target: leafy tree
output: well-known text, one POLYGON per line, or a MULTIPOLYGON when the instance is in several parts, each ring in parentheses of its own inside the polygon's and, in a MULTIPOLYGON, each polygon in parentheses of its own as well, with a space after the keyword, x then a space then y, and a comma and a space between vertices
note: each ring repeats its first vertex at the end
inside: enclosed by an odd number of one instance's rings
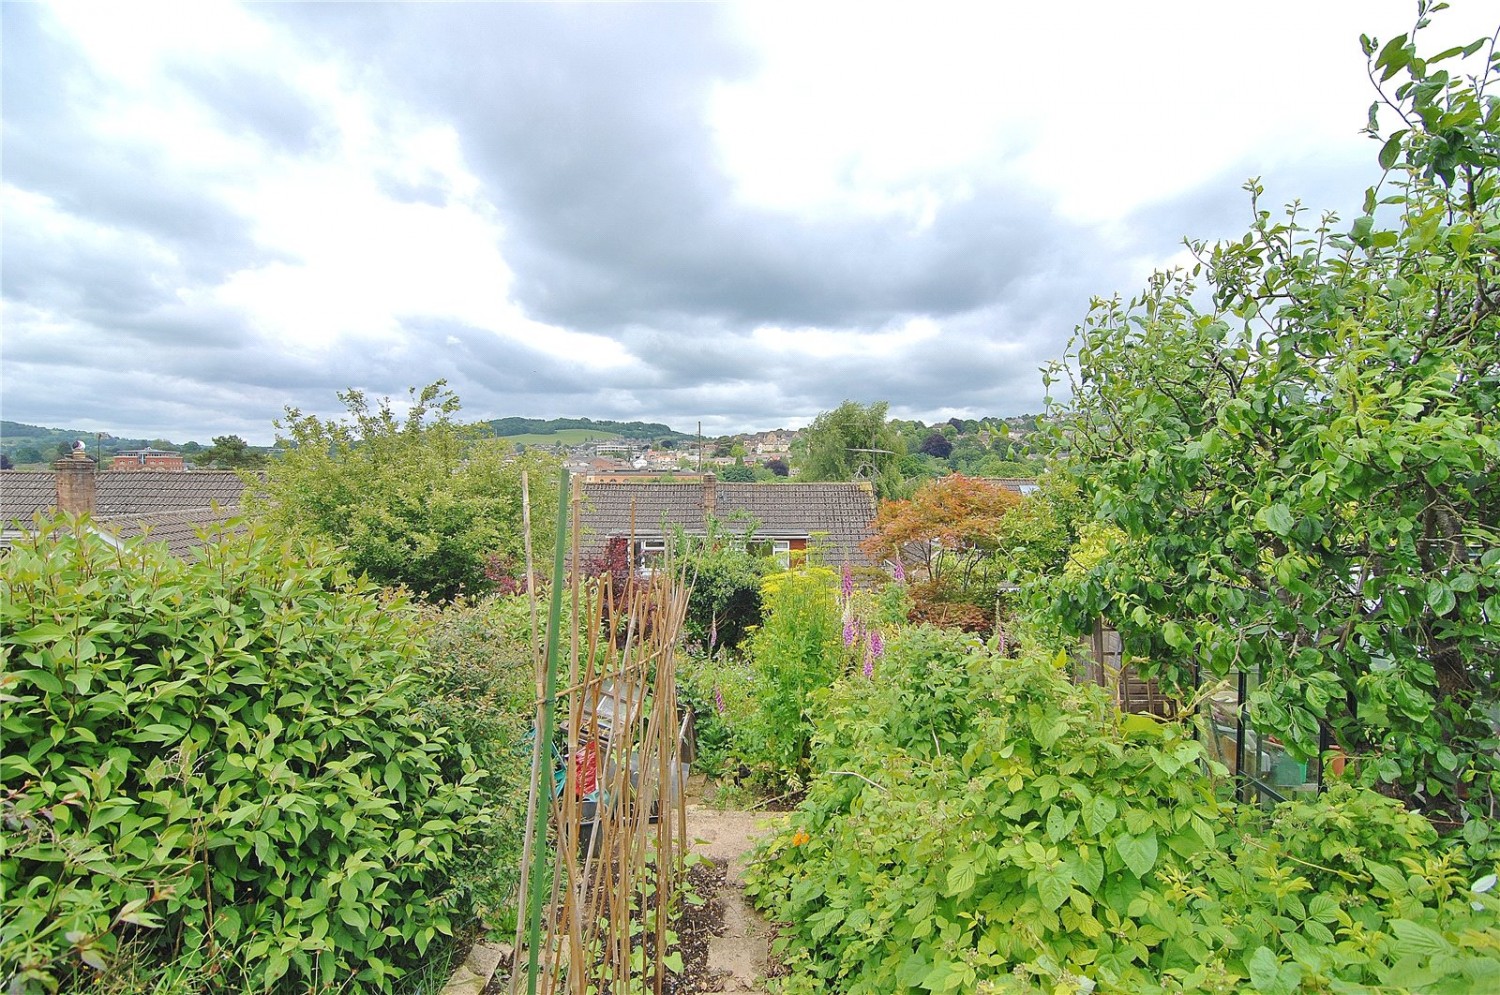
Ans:
MULTIPOLYGON (((488 438, 478 429, 452 420, 460 406, 458 397, 441 380, 420 390, 412 389, 405 419, 399 420, 388 398, 372 405, 361 390, 340 392, 349 420, 324 420, 290 407, 276 424, 282 455, 270 464, 262 494, 252 498, 253 506, 278 528, 326 537, 346 547, 354 565, 382 584, 403 584, 426 598, 441 599, 490 587, 484 568, 491 553, 518 563, 524 556, 521 516, 521 473, 529 469, 532 481, 546 488, 556 475, 556 458, 532 450, 517 458, 503 440, 488 438)), ((553 523, 543 514, 533 520, 535 547, 550 548, 553 523)))
POLYGON ((720 468, 718 476, 722 481, 747 483, 755 481, 755 472, 751 467, 740 465, 733 465, 720 468))
POLYGON ((10 457, 4 453, 0 453, 0 470, 5 470, 12 469, 14 465, 10 457))
POLYGON ((1412 33, 1385 43, 1362 39, 1374 79, 1400 81, 1372 106, 1368 132, 1380 142, 1380 180, 1365 194, 1364 213, 1346 230, 1330 214, 1310 223, 1296 203, 1279 219, 1260 207, 1261 187, 1251 182, 1252 222, 1244 238, 1220 244, 1189 243, 1197 261, 1191 271, 1157 274, 1141 297, 1095 301, 1071 348, 1074 409, 1071 438, 1080 478, 1100 518, 1124 537, 1065 593, 1077 624, 1101 612, 1122 629, 1129 649, 1179 685, 1241 669, 1262 675, 1250 704, 1255 721, 1303 755, 1317 752, 1322 722, 1364 775, 1424 807, 1493 811, 1498 799, 1496 739, 1483 709, 1494 701, 1500 646, 1500 106, 1485 90, 1500 70, 1492 45, 1479 78, 1463 78, 1444 67, 1460 50, 1419 58, 1412 33), (1377 113, 1399 118, 1395 131, 1379 131, 1377 113))
POLYGON ((1037 490, 1028 495, 1002 517, 995 534, 996 547, 1012 579, 1022 583, 1061 575, 1079 539, 1079 525, 1089 517, 1080 483, 1060 468, 1039 477, 1037 490))
POLYGON ((247 441, 237 435, 218 436, 212 439, 213 446, 202 451, 201 462, 212 465, 229 468, 251 468, 265 465, 266 459, 264 453, 251 449, 247 441))
POLYGON ((790 469, 785 461, 779 458, 773 458, 764 462, 763 466, 774 475, 778 477, 785 477, 789 476, 790 469))
POLYGON ((867 406, 846 399, 836 410, 821 413, 802 434, 801 440, 804 451, 801 470, 802 479, 812 481, 849 481, 859 479, 871 480, 878 495, 883 498, 899 495, 903 481, 900 469, 900 459, 905 453, 905 446, 900 437, 886 422, 887 402, 875 402, 867 406))
POLYGON ((38 447, 34 445, 25 445, 17 448, 14 452, 14 459, 17 464, 26 465, 44 462, 46 458, 45 453, 38 447))
POLYGON ((954 446, 942 432, 935 431, 925 437, 919 447, 919 452, 941 459, 946 459, 952 454, 954 446))
POLYGON ((679 558, 685 565, 691 587, 683 628, 689 639, 711 649, 732 649, 740 644, 761 620, 761 578, 775 568, 774 561, 751 553, 754 530, 754 522, 737 534, 725 523, 710 518, 706 535, 701 538, 679 535, 677 541, 679 558))
POLYGON ((919 556, 930 579, 940 582, 946 570, 957 570, 965 581, 972 578, 979 563, 996 550, 1003 519, 1019 504, 1020 498, 1008 489, 989 482, 954 474, 924 483, 909 500, 886 501, 880 506, 874 526, 874 534, 863 545, 870 555, 893 559, 904 552, 919 556))
POLYGON ((1005 566, 996 556, 1002 521, 1021 500, 1015 493, 993 483, 956 474, 923 482, 911 499, 883 502, 876 517, 875 533, 863 546, 871 556, 920 561, 925 576, 912 585, 913 619, 988 633, 994 623, 999 583, 1006 578, 1005 566))

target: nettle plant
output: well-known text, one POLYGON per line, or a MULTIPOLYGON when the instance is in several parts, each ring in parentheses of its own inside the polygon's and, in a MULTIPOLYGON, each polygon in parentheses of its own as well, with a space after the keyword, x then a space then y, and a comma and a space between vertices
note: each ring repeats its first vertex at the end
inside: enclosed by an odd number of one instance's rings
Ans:
POLYGON ((186 564, 153 543, 116 549, 72 520, 46 527, 0 560, 0 630, 3 634, 3 848, 0 852, 0 979, 18 989, 76 990, 122 946, 181 975, 196 975, 207 990, 387 990, 462 913, 450 886, 460 846, 488 817, 469 747, 458 735, 423 718, 417 662, 423 637, 406 603, 387 599, 328 554, 270 540, 262 534, 223 536, 186 564))
POLYGON ((1061 674, 1061 660, 1004 658, 960 633, 907 629, 891 642, 875 680, 851 676, 816 698, 815 777, 787 827, 764 843, 751 871, 748 893, 781 925, 780 954, 791 969, 786 992, 1031 991, 1227 992, 1366 991, 1379 987, 1454 992, 1500 988, 1500 903, 1491 895, 1495 877, 1436 847, 1436 834, 1427 820, 1368 790, 1347 788, 1264 815, 1226 802, 1214 767, 1186 727, 1120 715, 1096 688, 1072 686, 1061 674))

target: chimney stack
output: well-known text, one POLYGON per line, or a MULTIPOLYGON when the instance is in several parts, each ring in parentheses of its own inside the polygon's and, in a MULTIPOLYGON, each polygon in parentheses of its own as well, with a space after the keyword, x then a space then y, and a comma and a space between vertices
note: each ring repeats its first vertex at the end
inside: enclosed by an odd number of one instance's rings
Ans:
POLYGON ((96 514, 96 462, 83 451, 76 449, 71 455, 58 459, 54 464, 56 483, 56 506, 59 511, 72 515, 86 514, 92 516, 96 514))
POLYGON ((704 490, 703 499, 703 505, 705 518, 716 515, 716 476, 712 473, 706 473, 701 476, 704 490))

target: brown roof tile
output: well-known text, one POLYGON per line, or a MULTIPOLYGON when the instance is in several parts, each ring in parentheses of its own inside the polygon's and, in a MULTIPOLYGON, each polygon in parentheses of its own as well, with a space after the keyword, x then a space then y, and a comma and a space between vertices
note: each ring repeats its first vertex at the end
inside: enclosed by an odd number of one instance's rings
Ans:
POLYGON ((97 525, 123 541, 143 536, 152 541, 165 543, 172 554, 186 559, 194 549, 204 545, 203 533, 208 533, 210 542, 218 528, 237 514, 237 509, 199 510, 159 512, 118 518, 98 519, 97 525))
MULTIPOLYGON (((818 536, 827 563, 869 562, 858 544, 870 535, 875 512, 875 497, 867 483, 714 483, 713 517, 739 531, 744 517, 755 519, 757 535, 774 538, 818 536)), ((584 559, 604 554, 610 537, 633 534, 639 537, 663 536, 679 526, 688 534, 702 535, 706 531, 705 508, 706 483, 648 482, 582 483, 580 554, 584 559)))
MULTIPOLYGON (((102 472, 96 476, 96 522, 100 528, 124 540, 147 534, 151 539, 165 542, 174 554, 183 556, 200 543, 198 529, 217 525, 239 513, 245 489, 244 481, 233 471, 148 471, 102 472)), ((0 471, 0 525, 28 530, 36 513, 49 514, 56 504, 56 479, 53 471, 0 471)))
POLYGON ((31 471, 5 470, 0 472, 0 524, 8 525, 14 521, 24 525, 29 524, 37 512, 45 512, 54 505, 56 494, 55 474, 51 471, 31 471))
POLYGON ((237 507, 241 504, 245 487, 243 480, 233 471, 204 471, 182 472, 146 470, 115 473, 103 472, 98 475, 97 509, 100 516, 130 515, 189 509, 208 509, 216 504, 222 507, 237 507))

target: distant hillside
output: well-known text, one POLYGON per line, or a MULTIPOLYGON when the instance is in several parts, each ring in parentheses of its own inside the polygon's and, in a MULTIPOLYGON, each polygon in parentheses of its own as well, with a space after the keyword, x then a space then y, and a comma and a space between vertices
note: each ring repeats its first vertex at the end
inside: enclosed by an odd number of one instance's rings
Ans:
POLYGON ((183 448, 167 440, 117 437, 106 434, 98 439, 93 431, 51 428, 10 421, 0 421, 0 450, 18 465, 48 462, 57 457, 59 444, 71 445, 78 440, 84 441, 91 455, 97 451, 106 455, 121 451, 151 447, 174 450, 183 448))
POLYGON ((620 437, 629 439, 654 440, 665 438, 681 439, 690 438, 688 434, 678 432, 662 423, 626 422, 580 418, 539 419, 515 417, 493 419, 487 423, 500 437, 527 436, 549 436, 568 430, 585 430, 597 437, 620 437))

